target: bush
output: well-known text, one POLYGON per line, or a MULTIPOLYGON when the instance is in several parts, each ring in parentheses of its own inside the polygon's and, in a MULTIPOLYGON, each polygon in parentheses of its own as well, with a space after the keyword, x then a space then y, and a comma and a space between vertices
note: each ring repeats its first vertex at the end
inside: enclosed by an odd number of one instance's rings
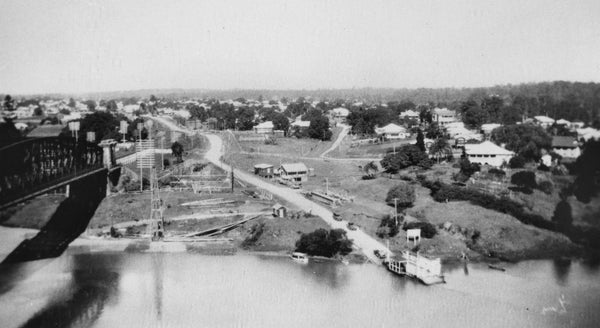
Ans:
POLYGON ((572 224, 573 220, 571 208, 570 204, 566 200, 562 200, 557 204, 551 221, 555 222, 559 230, 565 232, 569 230, 572 224))
POLYGON ((262 223, 256 223, 251 227, 250 234, 242 243, 241 245, 243 248, 247 248, 252 246, 256 244, 256 243, 262 235, 264 231, 264 228, 265 224, 261 222, 262 223))
POLYGON ((364 175, 360 178, 363 180, 371 180, 376 178, 376 176, 372 175, 364 175))
POLYGON ((500 169, 496 168, 490 168, 488 171, 488 173, 492 175, 497 177, 498 178, 502 178, 506 176, 506 172, 500 169))
POLYGON ((526 159, 523 157, 519 155, 512 157, 509 162, 509 167, 514 169, 517 168, 522 168, 524 167, 526 163, 526 159))
MULTIPOLYGON (((396 225, 396 221, 394 217, 389 215, 385 215, 380 222, 380 224, 377 230, 376 235, 381 238, 388 238, 393 237, 397 235, 399 231, 399 225, 396 225)), ((398 216, 398 223, 402 222, 405 218, 398 216)))
POLYGON ((346 231, 339 229, 333 229, 328 231, 324 229, 318 229, 313 232, 306 234, 302 234, 300 238, 296 243, 296 251, 318 256, 332 257, 337 254, 346 255, 352 251, 352 241, 347 238, 346 231))
POLYGON ((538 185, 538 189, 548 195, 552 194, 553 190, 553 184, 549 181, 546 180, 541 182, 538 185))
POLYGON ((421 236, 429 239, 434 237, 437 233, 437 231, 436 227, 432 224, 428 222, 420 221, 413 221, 415 222, 405 223, 403 227, 403 230, 414 229, 421 229, 421 236))
POLYGON ((542 163, 542 164, 539 165, 537 169, 540 171, 549 172, 550 170, 550 168, 542 163))
POLYGON ((530 171, 519 171, 521 172, 514 173, 511 177, 511 183, 521 187, 528 188, 532 189, 537 187, 536 179, 534 173, 530 171))
POLYGON ((401 182, 389 190, 385 201, 390 205, 394 205, 394 199, 397 198, 397 202, 398 208, 406 208, 412 206, 415 200, 415 191, 413 186, 405 182, 401 182))

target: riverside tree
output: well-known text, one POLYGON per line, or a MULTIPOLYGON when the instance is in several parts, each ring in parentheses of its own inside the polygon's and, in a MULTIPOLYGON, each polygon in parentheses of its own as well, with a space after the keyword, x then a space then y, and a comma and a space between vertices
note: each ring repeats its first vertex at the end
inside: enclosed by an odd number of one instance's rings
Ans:
POLYGON ((296 243, 296 251, 306 253, 310 255, 318 256, 331 257, 337 254, 346 255, 352 251, 352 241, 347 238, 346 232, 342 229, 334 229, 328 230, 320 228, 310 233, 302 234, 300 238, 296 243))

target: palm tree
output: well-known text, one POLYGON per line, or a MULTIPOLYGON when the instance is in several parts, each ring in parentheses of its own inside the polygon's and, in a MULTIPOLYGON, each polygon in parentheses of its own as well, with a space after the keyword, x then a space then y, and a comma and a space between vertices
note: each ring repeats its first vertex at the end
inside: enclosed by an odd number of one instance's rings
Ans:
POLYGON ((437 159, 438 163, 439 163, 441 157, 448 157, 448 155, 452 153, 452 150, 446 138, 442 137, 436 139, 434 143, 430 146, 429 152, 434 155, 437 159))
POLYGON ((378 172, 378 168, 377 163, 376 165, 374 161, 371 161, 363 167, 364 172, 370 177, 374 176, 374 174, 378 172))

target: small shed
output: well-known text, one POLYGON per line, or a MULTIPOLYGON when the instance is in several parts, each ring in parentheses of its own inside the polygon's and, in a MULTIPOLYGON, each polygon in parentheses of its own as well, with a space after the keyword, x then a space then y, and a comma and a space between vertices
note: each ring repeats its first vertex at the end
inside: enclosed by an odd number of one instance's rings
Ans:
POLYGON ((285 218, 287 214, 287 208, 282 205, 278 203, 277 203, 272 207, 273 211, 273 216, 283 218, 285 218))
POLYGON ((257 164, 255 165, 254 166, 254 174, 264 178, 272 178, 274 174, 274 169, 273 165, 267 164, 257 164))

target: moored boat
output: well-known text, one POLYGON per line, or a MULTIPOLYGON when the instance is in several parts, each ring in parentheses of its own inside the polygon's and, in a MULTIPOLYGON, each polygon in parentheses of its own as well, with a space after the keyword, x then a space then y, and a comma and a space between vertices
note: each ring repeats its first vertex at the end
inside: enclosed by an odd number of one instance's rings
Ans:
POLYGON ((386 259, 384 263, 389 271, 402 276, 407 276, 413 278, 415 278, 424 284, 429 285, 441 283, 445 283, 444 277, 441 271, 441 261, 439 258, 432 260, 415 253, 404 251, 402 254, 403 260, 386 259))
POLYGON ((294 252, 291 254, 291 258, 295 261, 299 263, 308 263, 308 258, 307 254, 299 252, 294 252))

